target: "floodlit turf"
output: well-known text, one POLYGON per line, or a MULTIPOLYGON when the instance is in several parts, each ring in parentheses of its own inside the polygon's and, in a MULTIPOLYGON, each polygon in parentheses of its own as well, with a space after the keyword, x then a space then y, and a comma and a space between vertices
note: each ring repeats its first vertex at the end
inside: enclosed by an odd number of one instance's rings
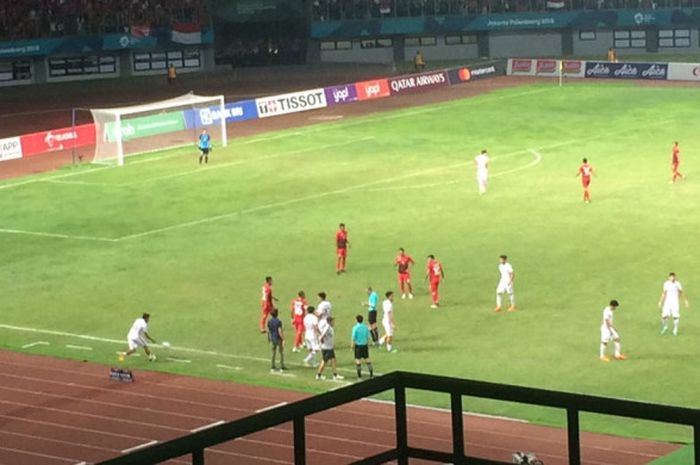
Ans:
MULTIPOLYGON (((699 163, 697 159, 700 89, 578 84, 558 88, 549 84, 509 89, 484 96, 236 140, 226 150, 216 149, 207 168, 197 166, 193 149, 130 158, 123 168, 67 170, 0 183, 1 228, 69 236, 65 238, 0 232, 2 324, 95 336, 98 340, 1 329, 0 347, 116 364, 116 354, 133 319, 145 310, 152 312, 151 332, 156 338, 172 342, 174 349, 159 350, 160 361, 150 365, 142 357, 129 360, 130 366, 314 391, 331 389, 331 382, 315 382, 312 371, 300 367, 301 356, 287 351, 292 376, 270 376, 265 337, 257 332, 260 287, 266 274, 273 275, 288 335, 287 303, 300 288, 312 296, 323 289, 329 294, 337 321, 339 363, 352 380, 349 331, 369 283, 380 291, 397 288, 393 261, 397 247, 404 246, 419 264, 414 270, 417 299, 396 302, 396 353, 371 351, 378 372, 400 369, 673 404, 700 407, 697 391, 700 320, 693 308, 683 311, 680 337, 659 336, 657 301, 667 272, 676 271, 694 301, 700 273, 694 243, 698 233, 699 163), (616 320, 629 361, 604 364, 598 360, 599 330, 603 306, 612 297, 622 302, 616 320), (507 252, 515 268, 519 312, 493 314, 497 258, 507 252), (428 293, 422 282, 426 254, 435 253, 447 269, 441 310, 430 310, 428 293), (339 277, 334 274, 334 233, 340 220, 348 224, 351 244, 348 274, 339 277), (492 178, 487 196, 477 196, 471 159, 482 147, 490 150, 492 178), (596 168, 591 205, 583 205, 576 171, 584 154, 596 168), (680 140, 687 181, 669 186, 671 142, 680 140), (40 340, 51 344, 21 348, 40 340)), ((664 439, 690 440, 687 429, 584 415, 582 425, 588 429, 664 439)), ((564 413, 468 399, 466 408, 563 425, 564 413)), ((409 401, 444 406, 447 398, 410 392, 409 401)))

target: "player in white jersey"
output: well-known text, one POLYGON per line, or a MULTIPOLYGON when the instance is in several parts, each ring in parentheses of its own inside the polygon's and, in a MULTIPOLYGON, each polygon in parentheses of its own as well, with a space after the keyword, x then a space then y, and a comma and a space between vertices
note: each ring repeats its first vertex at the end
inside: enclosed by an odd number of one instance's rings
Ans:
POLYGON ((315 313, 319 320, 326 320, 331 314, 332 305, 327 299, 327 294, 324 292, 319 292, 318 295, 320 301, 317 305, 315 313))
POLYGON ((305 344, 309 352, 308 353, 304 360, 304 365, 309 365, 316 366, 316 354, 319 350, 319 327, 318 329, 319 320, 315 313, 315 308, 312 306, 307 306, 307 314, 304 318, 303 322, 305 331, 305 344))
POLYGON ((393 314, 393 292, 389 291, 385 293, 385 299, 382 305, 383 312, 382 323, 385 334, 380 339, 378 344, 382 345, 386 343, 387 352, 391 352, 394 350, 392 345, 395 326, 393 314))
POLYGON ((506 255, 500 255, 500 262, 498 266, 500 277, 496 292, 496 304, 495 311, 500 312, 502 308, 502 296, 505 292, 509 295, 510 305, 507 311, 511 312, 515 310, 514 283, 514 270, 511 264, 509 263, 506 255))
MULTIPOLYGON (((670 316, 673 320, 673 335, 677 337, 680 317, 680 303, 681 297, 685 297, 683 291, 681 284, 676 278, 676 274, 672 271, 663 285, 663 290, 659 302, 659 307, 662 311, 661 318, 662 318, 661 325, 662 323, 661 335, 665 334, 668 330, 668 319, 670 316)), ((687 297, 684 299, 686 308, 690 305, 687 297)))
POLYGON ((601 361, 610 362, 610 358, 606 354, 606 350, 608 343, 612 340, 614 343, 614 358, 617 360, 625 360, 628 358, 621 353, 621 339, 616 329, 613 324, 614 312, 619 306, 619 302, 613 299, 603 311, 603 319, 601 327, 601 340, 599 357, 601 361))
POLYGON ((489 157, 486 150, 482 150, 481 153, 474 158, 474 165, 475 163, 477 181, 479 192, 482 195, 486 193, 487 186, 488 182, 488 173, 489 157))
POLYGON ((150 350, 148 346, 148 341, 155 343, 157 342, 148 334, 148 323, 150 319, 150 313, 143 313, 142 317, 135 320, 127 335, 128 351, 119 354, 119 360, 123 361, 125 357, 135 353, 139 347, 143 347, 144 351, 149 358, 149 361, 153 361, 157 358, 150 350))

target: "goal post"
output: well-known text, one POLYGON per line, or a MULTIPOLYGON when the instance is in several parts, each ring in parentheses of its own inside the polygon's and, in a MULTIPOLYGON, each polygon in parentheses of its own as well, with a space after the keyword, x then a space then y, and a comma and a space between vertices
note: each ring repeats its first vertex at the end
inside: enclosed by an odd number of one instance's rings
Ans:
POLYGON ((198 133, 203 129, 207 129, 210 134, 212 145, 223 147, 227 146, 227 133, 225 103, 224 96, 201 96, 190 93, 176 98, 145 104, 114 108, 90 109, 95 126, 96 138, 93 163, 115 163, 120 166, 124 164, 126 158, 133 155, 196 144, 198 133))

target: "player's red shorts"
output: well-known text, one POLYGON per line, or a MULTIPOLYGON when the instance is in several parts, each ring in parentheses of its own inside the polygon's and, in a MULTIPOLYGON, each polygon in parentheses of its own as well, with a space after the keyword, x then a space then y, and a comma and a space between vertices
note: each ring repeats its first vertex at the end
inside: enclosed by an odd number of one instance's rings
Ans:
POLYGON ((294 319, 293 321, 293 325, 297 331, 299 331, 303 330, 304 326, 303 321, 302 319, 294 319))
POLYGON ((406 272, 404 273, 399 273, 398 276, 399 282, 405 283, 410 282, 410 278, 411 278, 410 272, 406 272))
POLYGON ((673 172, 678 172, 679 166, 679 162, 675 162, 671 164, 673 165, 672 166, 673 172))
POLYGON ((346 257, 347 255, 347 248, 337 248, 337 256, 340 257, 346 257))
POLYGON ((273 309, 273 307, 272 305, 268 303, 264 303, 262 306, 262 313, 265 315, 267 315, 271 313, 273 309))
POLYGON ((588 188, 591 182, 591 177, 589 176, 583 176, 581 180, 582 181, 582 185, 584 188, 588 188))
POLYGON ((430 286, 431 292, 437 292, 438 289, 441 281, 439 278, 432 278, 430 281, 430 286))

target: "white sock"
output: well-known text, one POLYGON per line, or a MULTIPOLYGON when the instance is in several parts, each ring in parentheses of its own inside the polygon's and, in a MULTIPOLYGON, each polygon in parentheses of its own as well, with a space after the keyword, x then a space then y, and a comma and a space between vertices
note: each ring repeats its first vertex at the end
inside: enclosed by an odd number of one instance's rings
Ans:
POLYGON ((674 332, 676 332, 678 331, 679 323, 679 318, 674 318, 673 322, 674 328, 674 332))
POLYGON ((379 343, 381 345, 383 345, 385 340, 386 336, 382 336, 381 338, 380 336, 379 343))
POLYGON ((606 344, 601 343, 600 346, 600 356, 601 358, 605 356, 606 344))
POLYGON ((392 346, 393 345, 389 344, 387 346, 387 351, 390 352, 392 351, 392 346))
POLYGON ((621 343, 619 342, 615 342, 614 345, 615 352, 615 356, 618 357, 621 355, 621 343))
POLYGON ((513 307, 515 307, 515 301, 514 292, 513 292, 509 294, 510 301, 510 305, 513 307))
POLYGON ((501 307, 502 303, 502 295, 499 293, 497 293, 496 299, 496 303, 497 307, 501 307))

